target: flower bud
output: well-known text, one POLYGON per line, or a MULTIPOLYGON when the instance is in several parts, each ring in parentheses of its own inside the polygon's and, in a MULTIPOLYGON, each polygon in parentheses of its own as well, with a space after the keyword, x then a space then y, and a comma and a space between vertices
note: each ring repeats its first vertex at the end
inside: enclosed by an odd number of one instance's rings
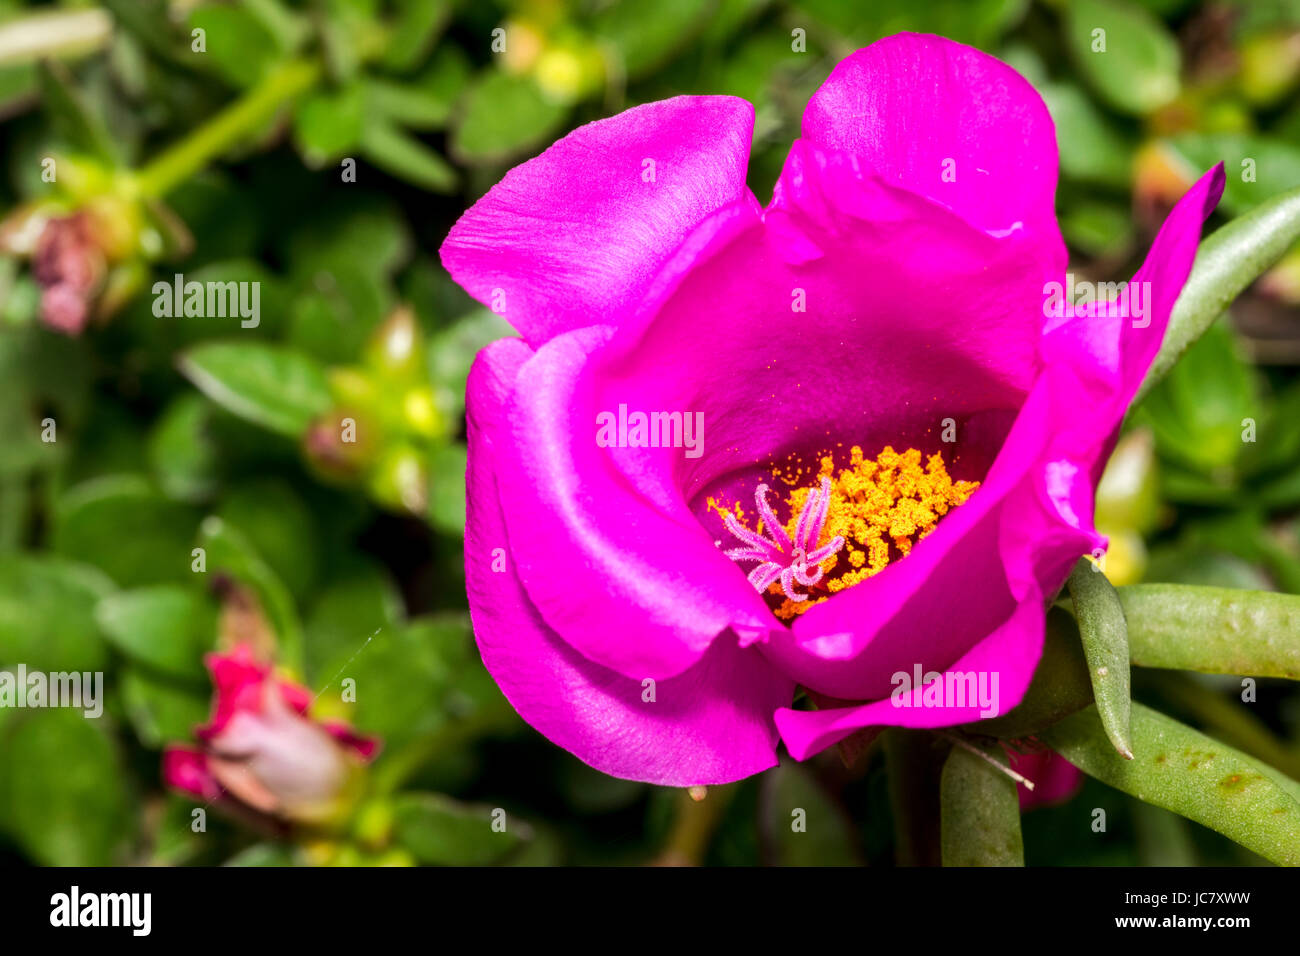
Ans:
POLYGON ((33 252, 32 267, 33 275, 42 290, 41 317, 45 325, 71 335, 79 334, 90 318, 92 301, 102 283, 106 270, 105 258, 97 245, 90 217, 83 212, 48 220, 33 252))
POLYGON ((321 825, 337 822, 351 809, 360 791, 364 765, 378 751, 378 741, 355 734, 344 724, 312 720, 307 714, 311 699, 307 688, 274 678, 271 665, 257 662, 249 645, 240 645, 231 654, 210 654, 207 661, 216 688, 211 722, 195 732, 201 742, 198 748, 170 747, 164 752, 163 771, 167 784, 207 801, 228 807, 234 812, 275 823, 321 825))

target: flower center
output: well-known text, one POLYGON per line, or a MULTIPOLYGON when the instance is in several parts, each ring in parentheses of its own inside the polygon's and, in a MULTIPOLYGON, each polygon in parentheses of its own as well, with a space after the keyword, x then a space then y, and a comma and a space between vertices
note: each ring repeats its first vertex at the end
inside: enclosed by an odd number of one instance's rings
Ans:
POLYGON ((777 617, 787 621, 837 592, 877 574, 893 560, 907 556, 916 542, 933 532, 940 518, 969 498, 979 486, 978 482, 952 480, 940 452, 930 455, 923 466, 921 452, 913 448, 899 454, 887 445, 874 460, 865 458, 861 447, 853 446, 848 465, 837 470, 832 453, 821 456, 812 488, 803 483, 809 470, 800 461, 772 470, 773 479, 788 488, 783 504, 788 517, 783 523, 773 509, 771 497, 778 497, 767 484, 760 484, 755 492, 756 524, 752 530, 740 503, 726 506, 709 497, 707 507, 720 515, 728 531, 743 544, 724 553, 736 563, 755 563, 747 578, 768 599, 777 617))

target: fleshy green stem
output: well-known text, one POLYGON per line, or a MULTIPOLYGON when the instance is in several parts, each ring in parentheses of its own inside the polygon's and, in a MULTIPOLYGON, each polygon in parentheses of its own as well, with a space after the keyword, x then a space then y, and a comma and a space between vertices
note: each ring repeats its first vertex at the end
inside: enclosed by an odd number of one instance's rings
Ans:
POLYGON ((710 844, 727 807, 735 796, 736 788, 732 785, 717 787, 709 787, 706 792, 696 793, 682 789, 677 796, 674 822, 665 847, 655 863, 662 866, 701 866, 705 858, 710 844))
POLYGON ((939 790, 942 768, 950 748, 929 734, 901 729, 891 729, 882 737, 888 775, 890 801, 894 819, 897 864, 901 866, 937 866, 941 864, 939 822, 940 818, 939 790))
POLYGON ((167 149, 138 172, 135 182, 139 193, 146 198, 160 198, 204 168, 213 160, 256 133, 269 122, 282 107, 313 87, 324 73, 319 63, 306 60, 291 60, 278 67, 242 97, 167 149))

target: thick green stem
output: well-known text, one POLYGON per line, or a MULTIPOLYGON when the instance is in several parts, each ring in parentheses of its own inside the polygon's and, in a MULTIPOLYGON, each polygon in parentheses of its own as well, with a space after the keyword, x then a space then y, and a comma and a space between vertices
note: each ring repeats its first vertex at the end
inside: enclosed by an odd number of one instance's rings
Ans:
POLYGON ((709 788, 703 795, 683 789, 678 793, 673 825, 663 851, 656 861, 657 865, 670 866, 701 866, 706 856, 709 846, 727 807, 735 795, 736 788, 731 785, 709 788))
POLYGON ((896 860, 899 866, 941 866, 939 821, 940 817, 940 779, 943 765, 949 751, 947 744, 928 733, 891 728, 883 737, 883 742, 896 840, 896 860))
POLYGON ((305 60, 292 60, 280 66, 242 97, 170 147, 138 172, 137 189, 145 197, 158 199, 203 169, 216 158, 260 131, 282 107, 313 87, 323 74, 320 64, 305 60))
POLYGON ((1122 606, 1115 589, 1099 568, 1086 558, 1081 558, 1066 583, 1072 600, 1090 675, 1095 700, 1108 735, 1119 754, 1127 759, 1134 758, 1129 738, 1130 698, 1130 674, 1127 626, 1122 606))
POLYGON ((1300 755, 1275 736, 1265 723, 1237 701, 1228 698, 1216 691, 1196 683, 1185 673, 1166 671, 1151 675, 1153 681, 1164 696, 1194 716, 1204 727, 1206 732, 1277 768, 1291 777, 1300 779, 1300 755))

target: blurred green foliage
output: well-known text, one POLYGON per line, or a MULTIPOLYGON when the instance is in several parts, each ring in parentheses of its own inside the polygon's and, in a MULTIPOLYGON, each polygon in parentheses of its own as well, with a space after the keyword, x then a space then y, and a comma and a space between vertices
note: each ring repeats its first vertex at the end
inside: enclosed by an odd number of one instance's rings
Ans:
MULTIPOLYGON (((798 128, 803 104, 841 56, 900 29, 943 34, 1002 56, 1039 88, 1055 118, 1061 151, 1060 220, 1080 277, 1126 278, 1173 200, 1213 162, 1226 162, 1229 184, 1215 225, 1300 182, 1300 5, 1292 0, 968 0, 727 0, 459 2, 455 0, 111 0, 54 4, 0 0, 0 208, 0 666, 107 671, 107 716, 93 723, 64 711, 0 711, 0 856, 37 863, 550 863, 554 862, 889 863, 897 848, 879 748, 845 766, 833 752, 714 792, 705 799, 603 777, 523 728, 477 660, 465 606, 460 544, 464 507, 463 386, 475 351, 511 330, 462 294, 439 267, 435 251, 455 218, 503 173, 576 125, 648 100, 684 93, 732 93, 758 108, 750 185, 765 201, 798 128), (188 803, 161 790, 157 753, 206 718, 210 690, 201 657, 233 634, 269 639, 284 667, 320 694, 316 710, 386 739, 366 803, 347 832, 277 845, 221 820, 194 834, 188 803), (28 263, 44 223, 83 213, 85 332, 71 338, 42 323, 42 281, 28 263), (198 282, 259 282, 260 322, 242 330, 234 317, 157 317, 149 288, 178 274, 198 282), (498 840, 487 823, 496 807, 523 821, 498 840), (807 810, 809 839, 790 839, 790 805, 807 810), (341 674, 357 681, 355 703, 337 693, 341 674)), ((1256 283, 1134 411, 1099 496, 1098 524, 1112 539, 1110 578, 1300 590, 1300 248, 1256 283)), ((1091 782, 1074 803, 1025 815, 1023 850, 1030 864, 1236 863, 1255 859, 1219 835, 1091 782), (1109 832, 1090 832, 1090 807, 1107 808, 1109 832)), ((1298 759, 1300 695, 1269 682, 1250 718, 1229 716, 1233 679, 1134 671, 1135 694, 1275 765, 1298 759)))

